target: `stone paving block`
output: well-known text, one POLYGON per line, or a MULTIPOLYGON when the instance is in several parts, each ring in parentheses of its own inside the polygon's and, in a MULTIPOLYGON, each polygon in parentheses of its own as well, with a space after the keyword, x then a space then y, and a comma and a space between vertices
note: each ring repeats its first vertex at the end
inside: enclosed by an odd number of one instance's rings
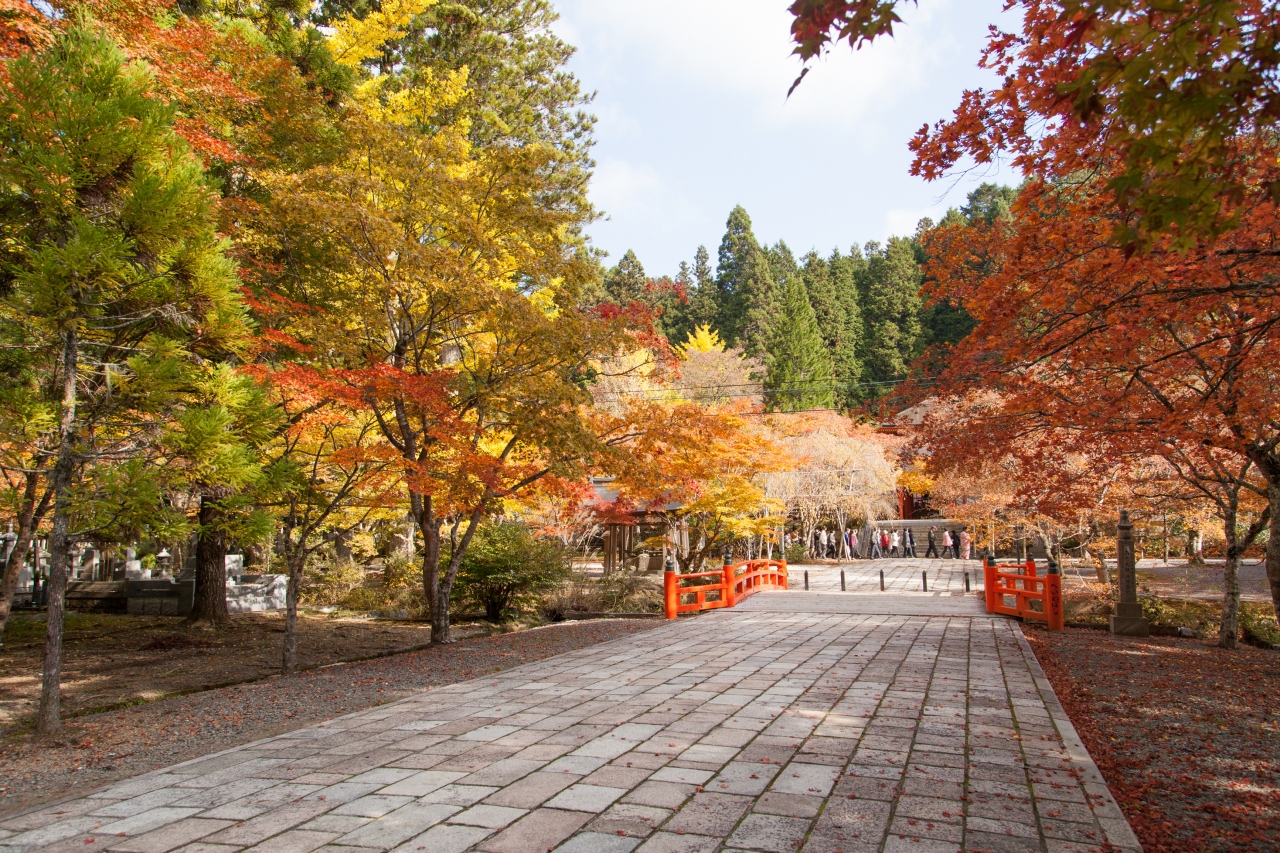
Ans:
POLYGON ((329 803, 315 800, 302 800, 284 804, 221 831, 204 840, 216 843, 246 845, 253 845, 321 815, 333 808, 329 803))
POLYGON ((529 809, 535 808, 561 791, 577 781, 579 777, 573 775, 539 772, 530 775, 489 795, 484 801, 489 804, 529 809))
POLYGON ((992 853, 1039 853, 1043 849, 1041 839, 1025 837, 1017 835, 996 834, 966 830, 964 841, 965 848, 986 850, 992 853))
POLYGON ((419 851, 430 851, 430 853, 463 853, 482 840, 492 834, 492 830, 479 827, 445 824, 441 824, 395 848, 393 853, 419 853, 419 851))
POLYGON ((414 801, 414 797, 402 796, 391 796, 376 794, 363 797, 341 805, 334 810, 334 814, 373 818, 379 818, 404 806, 414 801))
POLYGON ((334 833, 338 835, 344 835, 370 822, 371 818, 343 815, 325 814, 301 824, 297 828, 310 831, 334 833))
POLYGON ((728 845, 775 853, 790 853, 801 847, 809 827, 809 820, 763 814, 752 814, 744 818, 727 841, 728 845))
POLYGON ((496 792, 498 788, 487 786, 475 786, 451 784, 435 790, 421 798, 421 802, 461 806, 469 806, 482 800, 496 792))
POLYGON ((164 788, 127 799, 107 803, 89 813, 94 816, 109 817, 127 817, 138 814, 156 807, 170 804, 179 799, 190 796, 190 791, 178 788, 164 788))
POLYGON ((105 835, 139 835, 165 825, 176 822, 199 812, 198 808, 178 808, 165 806, 156 808, 116 821, 103 823, 95 830, 105 835))
POLYGON ((629 853, 641 843, 641 839, 615 835, 608 835, 592 832, 584 832, 575 835, 555 849, 557 853, 629 853))
MULTIPOLYGON (((893 835, 886 840, 883 849, 884 853, 961 853, 961 845, 950 842, 911 836, 893 835)), ((970 849, 983 850, 989 853, 996 852, 980 846, 976 847, 970 845, 970 849)))
POLYGON ((427 804, 412 802, 372 821, 338 838, 335 843, 341 845, 372 847, 381 850, 389 849, 420 834, 458 812, 458 807, 439 804, 427 804))
POLYGON ((817 815, 824 801, 822 798, 785 793, 769 792, 759 798, 753 806, 753 810, 759 813, 781 815, 799 818, 811 818, 817 815))
POLYGON ((473 806, 458 813, 449 818, 448 822, 495 829, 502 828, 511 824, 527 813, 526 809, 481 804, 473 806))
POLYGON ((586 828, 590 831, 607 834, 621 834, 629 836, 643 838, 648 836, 672 814, 671 810, 633 804, 619 803, 612 806, 589 823, 586 828))
POLYGON ((696 786, 692 785, 666 782, 656 782, 650 781, 642 784, 626 794, 621 798, 621 802, 664 808, 673 809, 679 806, 695 792, 696 786))
POLYGON ((583 784, 574 784, 546 802, 546 807, 598 813, 602 812, 628 791, 623 788, 616 788, 583 784))
POLYGON ((962 842, 964 834, 964 829, 960 824, 942 821, 932 821, 922 818, 912 818, 905 815, 896 814, 888 829, 890 835, 905 835, 911 837, 921 837, 933 840, 939 840, 957 844, 962 842))
POLYGON ((660 832, 652 836, 637 848, 637 853, 712 853, 718 849, 720 844, 720 839, 711 837, 686 834, 680 835, 673 833, 660 832))
POLYGON ((824 797, 829 793, 835 782, 840 776, 840 769, 836 767, 792 762, 784 767, 773 779, 768 789, 779 792, 824 797))
POLYGON ((654 772, 647 778, 657 782, 670 782, 703 785, 715 775, 714 771, 679 767, 669 765, 654 772))
POLYGON ((308 853, 324 847, 336 837, 333 833, 309 831, 299 829, 285 832, 246 850, 255 853, 308 853))
POLYGON ((536 853, 553 848, 571 835, 589 820, 590 815, 582 812, 540 808, 530 813, 495 836, 477 845, 477 849, 489 853, 536 853))
POLYGON ((130 838, 112 843, 109 849, 136 853, 163 853, 204 838, 230 825, 231 821, 187 818, 130 838))
POLYGON ((727 837, 742 816, 752 805, 751 797, 703 792, 696 794, 662 827, 665 832, 681 832, 722 837, 727 837))
POLYGON ((741 762, 731 762, 706 786, 718 792, 737 794, 758 795, 764 791, 781 768, 770 764, 741 762))
POLYGON ((415 772, 393 783, 379 789, 378 794, 386 796, 398 796, 419 797, 424 796, 467 775, 458 771, 447 771, 427 770, 415 772))

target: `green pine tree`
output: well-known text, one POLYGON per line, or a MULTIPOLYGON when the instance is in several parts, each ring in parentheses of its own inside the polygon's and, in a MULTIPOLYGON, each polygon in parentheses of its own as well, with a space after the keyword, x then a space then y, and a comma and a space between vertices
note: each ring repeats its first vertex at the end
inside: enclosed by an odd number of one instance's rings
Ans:
POLYGON ((611 300, 620 305, 626 305, 636 302, 646 303, 648 299, 648 278, 641 263, 633 250, 628 249, 618 263, 606 273, 604 281, 605 290, 611 300))
POLYGON ((858 248, 854 246, 848 256, 835 251, 827 262, 834 296, 840 308, 842 327, 833 352, 834 367, 838 385, 836 403, 841 408, 851 408, 866 399, 865 389, 861 384, 864 378, 863 351, 865 329, 858 282, 867 263, 858 248))
MULTIPOLYGON (((27 345, 47 358, 42 389, 49 414, 49 447, 56 460, 48 480, 53 499, 44 678, 37 727, 45 735, 59 730, 62 599, 74 543, 73 520, 99 481, 80 474, 106 465, 107 441, 144 453, 183 395, 193 354, 216 357, 240 341, 246 329, 234 268, 215 229, 215 200, 200 164, 173 130, 173 113, 156 94, 152 77, 144 66, 129 62, 115 44, 83 22, 70 27, 47 49, 15 59, 8 67, 9 83, 0 90, 0 114, 5 115, 4 156, 0 158, 0 324, 24 328, 27 345)), ((147 510, 133 501, 130 512, 147 510)))
MULTIPOLYGON (((923 341, 920 317, 921 302, 919 292, 923 279, 923 272, 917 259, 915 242, 907 238, 892 237, 882 250, 877 244, 867 244, 868 263, 863 276, 865 283, 865 296, 863 300, 863 317, 865 325, 864 364, 867 380, 873 383, 884 383, 906 377, 911 363, 922 349, 923 341)), ((881 386, 876 393, 882 392, 886 389, 881 386)))
POLYGON ((776 295, 768 258, 753 234, 749 214, 740 206, 735 206, 726 222, 726 232, 719 247, 716 287, 717 291, 717 322, 713 324, 729 345, 742 348, 748 357, 759 356, 767 343, 776 307, 776 295))
POLYGON ((701 326, 707 325, 718 330, 717 301, 717 286, 710 263, 709 253, 705 246, 700 245, 695 253, 691 274, 689 298, 690 332, 701 326))
POLYGON ((834 374, 831 355, 821 336, 813 309, 806 296, 803 279, 797 274, 787 279, 782 289, 781 304, 769 338, 765 357, 767 370, 765 384, 768 408, 775 411, 796 411, 814 408, 828 408, 834 405, 834 374))
POLYGON ((981 222, 992 224, 999 220, 1008 218, 1012 215, 1011 209, 1018 196, 1018 190, 1012 187, 990 183, 983 183, 967 195, 967 203, 959 210, 968 222, 981 222))
POLYGON ((769 264, 770 274, 774 282, 777 293, 782 293, 785 281, 800 274, 800 268, 794 255, 785 241, 780 240, 773 246, 764 249, 769 264))

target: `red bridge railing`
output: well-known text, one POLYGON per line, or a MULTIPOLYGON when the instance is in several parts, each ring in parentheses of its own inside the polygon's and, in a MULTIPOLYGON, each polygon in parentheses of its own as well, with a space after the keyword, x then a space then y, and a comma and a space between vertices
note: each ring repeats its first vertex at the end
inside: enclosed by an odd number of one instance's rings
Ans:
POLYGON ((987 612, 1013 616, 1025 619, 1045 621, 1049 630, 1064 630, 1064 616, 1061 591, 1061 578, 1056 563, 1050 561, 1046 576, 1038 576, 1035 560, 1028 560, 1023 563, 999 564, 989 557, 984 563, 984 586, 987 612), (1041 610, 1035 610, 1030 606, 1033 601, 1041 602, 1041 610), (1015 603, 1010 607, 1006 599, 1011 596, 1015 603))
POLYGON ((754 593, 768 589, 786 590, 788 586, 787 566, 785 560, 753 560, 735 564, 726 563, 721 570, 681 575, 674 571, 674 561, 669 562, 664 576, 665 610, 667 618, 672 619, 683 613, 730 607, 754 593))

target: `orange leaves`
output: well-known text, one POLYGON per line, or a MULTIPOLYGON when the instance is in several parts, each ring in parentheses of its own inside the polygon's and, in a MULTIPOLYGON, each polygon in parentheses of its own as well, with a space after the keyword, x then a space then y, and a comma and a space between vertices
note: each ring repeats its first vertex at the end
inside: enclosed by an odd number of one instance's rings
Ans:
POLYGON ((45 45, 52 39, 48 18, 39 12, 26 0, 0 0, 0 58, 6 59, 45 45))

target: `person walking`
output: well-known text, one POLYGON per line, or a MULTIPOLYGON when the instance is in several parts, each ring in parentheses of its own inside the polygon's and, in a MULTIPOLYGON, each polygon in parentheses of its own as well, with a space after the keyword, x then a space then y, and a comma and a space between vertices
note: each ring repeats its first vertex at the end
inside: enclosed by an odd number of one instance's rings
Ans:
POLYGON ((884 557, 881 545, 881 532, 878 528, 870 532, 871 548, 870 558, 873 559, 884 557))
POLYGON ((900 536, 898 531, 895 529, 891 532, 890 541, 890 557, 897 557, 901 556, 900 551, 900 536))
POLYGON ((953 544, 953 535, 950 530, 944 529, 942 533, 942 546, 941 559, 954 559, 956 556, 956 550, 953 544))
POLYGON ((961 554, 961 559, 968 561, 970 557, 972 538, 967 529, 962 529, 959 534, 961 554))
POLYGON ((850 558, 854 559, 858 557, 859 543, 858 537, 856 531, 851 529, 847 532, 848 546, 850 558))
POLYGON ((910 556, 912 559, 917 557, 912 527, 905 528, 904 547, 904 556, 910 556))
POLYGON ((927 536, 927 542, 926 559, 931 558, 937 559, 939 556, 936 545, 936 526, 930 526, 927 536))
POLYGON ((881 537, 881 550, 883 555, 887 557, 890 553, 890 538, 888 530, 882 530, 880 535, 881 537))

